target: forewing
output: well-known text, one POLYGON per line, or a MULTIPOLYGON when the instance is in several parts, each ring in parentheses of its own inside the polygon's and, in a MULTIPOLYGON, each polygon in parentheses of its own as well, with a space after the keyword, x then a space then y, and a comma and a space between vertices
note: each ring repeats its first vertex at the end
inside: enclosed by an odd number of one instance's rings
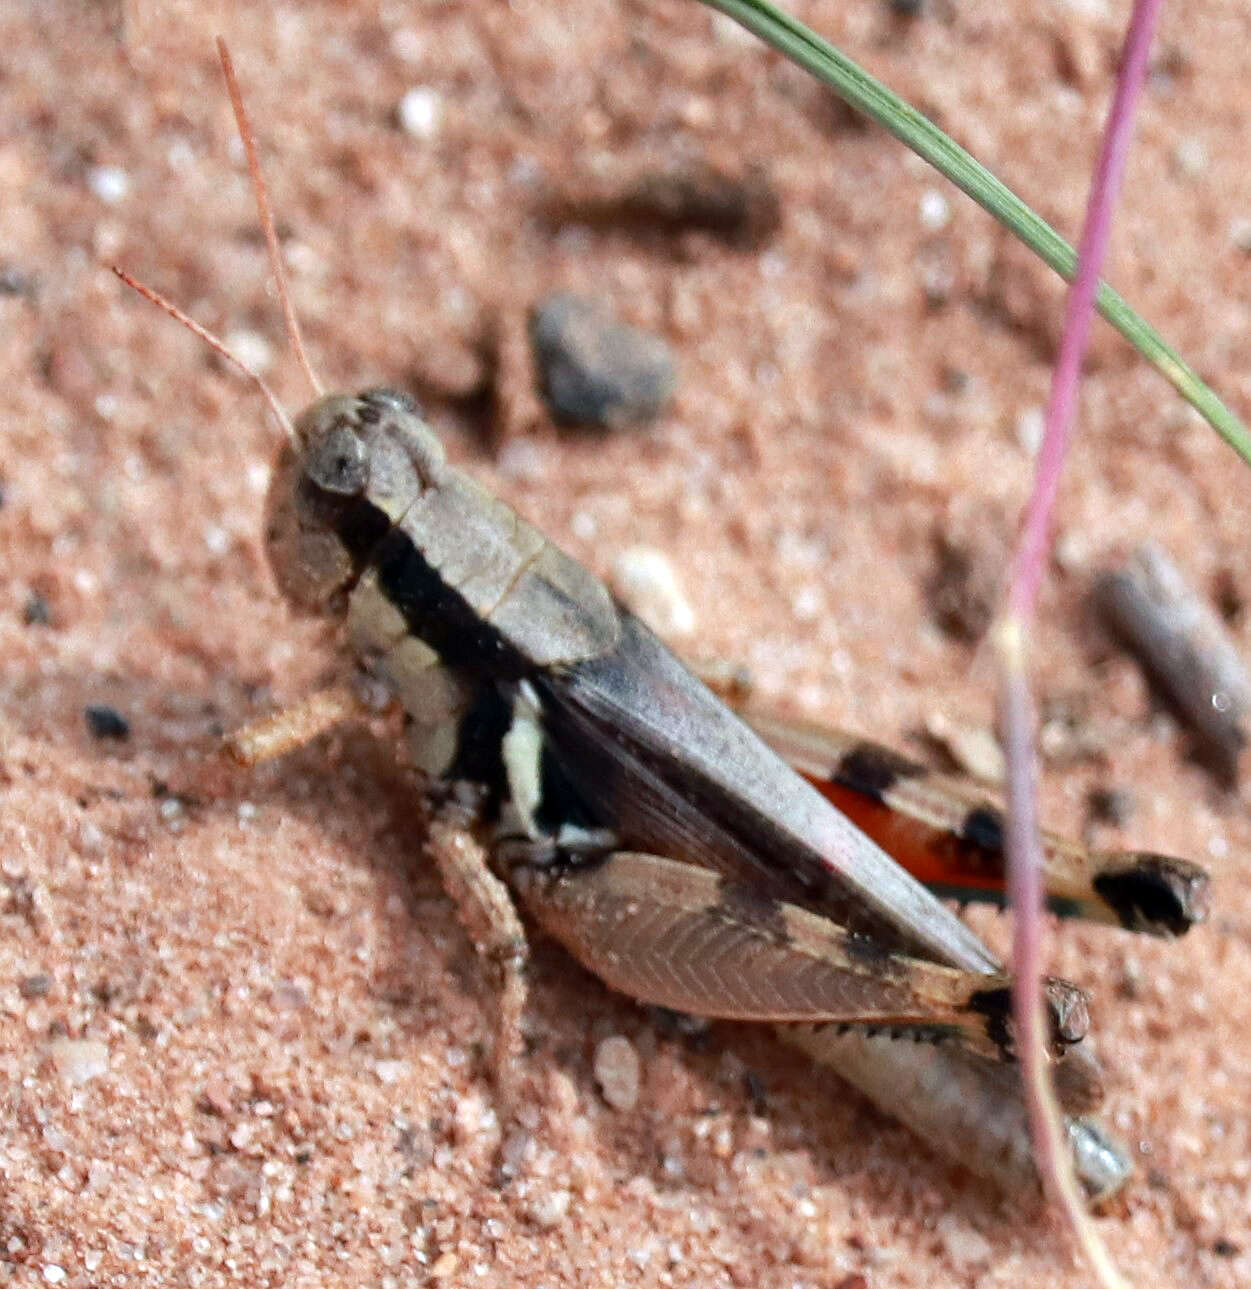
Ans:
POLYGON ((760 888, 762 893, 810 908, 890 949, 973 971, 995 972, 999 963, 975 935, 789 767, 679 663, 647 627, 623 609, 620 643, 602 656, 536 676, 533 681, 545 729, 565 776, 629 847, 697 862, 760 888))

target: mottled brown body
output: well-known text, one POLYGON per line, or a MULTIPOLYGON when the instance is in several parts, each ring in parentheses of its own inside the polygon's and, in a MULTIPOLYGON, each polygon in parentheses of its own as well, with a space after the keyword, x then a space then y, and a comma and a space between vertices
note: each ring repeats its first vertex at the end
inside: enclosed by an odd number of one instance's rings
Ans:
MULTIPOLYGON (((265 539, 278 584, 295 607, 342 619, 347 652, 403 704, 414 762, 430 777, 434 809, 428 843, 474 945, 502 976, 495 1072, 503 1097, 514 1092, 527 949, 509 890, 517 892, 535 918, 608 983, 640 999, 706 1015, 779 1021, 782 1036, 839 1069, 933 1144, 1018 1192, 1035 1188, 1024 1114, 1013 1066, 1006 977, 986 946, 704 687, 593 575, 447 461, 441 445, 406 395, 384 390, 319 398, 291 425, 261 378, 249 372, 290 434, 271 485, 265 539), (882 1041, 897 1033, 947 1041, 943 1047, 882 1041), (472 834, 489 823, 486 848, 472 834)), ((233 738, 232 748, 246 762, 281 754, 351 713, 350 691, 341 686, 233 738)), ((1094 1121, 1070 1119, 1068 1132, 1080 1172, 1093 1195, 1114 1191, 1129 1172, 1124 1157, 1094 1121)), ((253 143, 225 47, 219 44, 294 345, 317 392, 289 302, 253 143)), ((1054 1056, 1080 1042, 1087 1024, 1084 994, 1052 980, 1046 994, 1054 1056)), ((1098 1101, 1098 1070, 1079 1047, 1057 1065, 1067 1107, 1076 1114, 1098 1101)), ((861 793, 880 806, 908 774, 861 793)), ((154 296, 240 366, 213 337, 154 296)), ((825 766, 809 777, 835 780, 825 766)))
MULTIPOLYGON (((540 923, 607 982, 641 1000, 713 1017, 844 1024, 952 1039, 983 1058, 1003 1059, 1011 1053, 1007 981, 991 954, 951 913, 898 868, 734 716, 584 569, 446 461, 437 440, 402 394, 369 391, 318 401, 295 422, 295 448, 277 470, 266 538, 278 582, 298 605, 343 616, 350 651, 405 706, 414 760, 430 776, 473 782, 500 805, 495 864, 540 923)), ((1085 999, 1074 987, 1053 980, 1048 989, 1055 1055, 1082 1038, 1086 1025, 1085 999)), ((501 898, 470 898, 472 922, 501 898)))

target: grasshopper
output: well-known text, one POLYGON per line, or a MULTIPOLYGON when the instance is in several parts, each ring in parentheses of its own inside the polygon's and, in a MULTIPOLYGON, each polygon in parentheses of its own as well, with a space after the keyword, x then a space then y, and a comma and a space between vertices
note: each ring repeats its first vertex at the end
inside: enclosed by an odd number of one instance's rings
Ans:
MULTIPOLYGON (((528 943, 517 905, 607 985, 640 1001, 710 1018, 773 1022, 783 1038, 833 1065, 933 1142, 1016 1191, 1034 1185, 1014 1065, 1008 977, 990 950, 948 907, 879 848, 907 816, 924 878, 969 899, 997 889, 1002 847, 997 810, 881 748, 758 718, 755 730, 708 689, 592 574, 450 462, 410 396, 388 388, 325 396, 308 363, 288 295, 254 140, 226 48, 218 48, 246 153, 291 342, 317 397, 292 422, 261 378, 177 308, 117 269, 118 275, 202 337, 255 381, 287 435, 271 481, 263 538, 277 585, 296 609, 337 619, 351 665, 383 686, 403 710, 409 754, 429 783, 431 852, 474 944, 501 976, 494 1056, 498 1093, 506 1106, 515 1103, 528 943)), ((1183 861, 1150 855, 1095 856, 1052 838, 1048 890, 1060 909, 1148 932, 1177 934, 1203 915, 1205 874, 1183 861)), ((1085 1113, 1099 1101, 1099 1069, 1080 1044, 1087 1029, 1086 994, 1065 980, 1045 982, 1051 1049, 1078 1166, 1092 1194, 1116 1190, 1129 1169, 1119 1149, 1085 1113)), ((231 750, 248 765, 285 753, 362 710, 355 689, 345 682, 234 735, 231 750)))

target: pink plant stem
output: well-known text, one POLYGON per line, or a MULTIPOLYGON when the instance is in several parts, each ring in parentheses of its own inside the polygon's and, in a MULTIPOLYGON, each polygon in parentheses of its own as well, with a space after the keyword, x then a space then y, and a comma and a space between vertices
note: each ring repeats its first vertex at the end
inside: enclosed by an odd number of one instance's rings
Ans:
MULTIPOLYGON (((1016 913, 1014 937, 1015 1015, 1040 1173, 1073 1222, 1087 1255, 1099 1260, 1083 1236, 1084 1217, 1065 1151, 1062 1129, 1046 1075, 1046 1044, 1039 992, 1043 966, 1042 882, 1034 800, 1033 707, 1029 689, 1025 643, 1033 618, 1047 555, 1060 476, 1074 417, 1080 369, 1090 330, 1094 300, 1133 123, 1134 106, 1143 81, 1161 0, 1137 0, 1129 23, 1116 90, 1090 194, 1074 280, 1067 298, 1065 325, 1051 387, 1045 433, 1036 468, 1034 488, 1024 520, 1000 634, 1002 662, 1001 717, 1009 769, 1009 894, 1016 913)), ((1107 1284, 1118 1280, 1109 1262, 1107 1284)))
POLYGON ((1036 468, 1035 483, 1017 553, 1009 596, 1011 611, 1025 621, 1032 618, 1045 563, 1056 496, 1075 411, 1081 363, 1087 347, 1095 299, 1132 130, 1135 104, 1146 73, 1149 50, 1161 0, 1137 0, 1130 20, 1116 90, 1089 197, 1075 276, 1067 297, 1065 324, 1051 386, 1045 433, 1036 468))

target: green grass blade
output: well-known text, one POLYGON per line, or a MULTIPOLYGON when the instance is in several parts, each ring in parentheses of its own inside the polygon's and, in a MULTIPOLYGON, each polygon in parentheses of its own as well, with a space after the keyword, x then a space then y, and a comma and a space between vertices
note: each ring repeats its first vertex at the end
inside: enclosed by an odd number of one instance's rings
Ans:
MULTIPOLYGON (((1016 235, 1066 281, 1071 280, 1076 268, 1076 251, 1056 231, 965 150, 902 99, 803 24, 765 0, 701 0, 727 15, 829 86, 850 105, 872 118, 924 159, 1016 235)), ((1152 364, 1242 458, 1251 466, 1251 432, 1183 358, 1105 282, 1100 283, 1096 301, 1099 312, 1152 364)))

